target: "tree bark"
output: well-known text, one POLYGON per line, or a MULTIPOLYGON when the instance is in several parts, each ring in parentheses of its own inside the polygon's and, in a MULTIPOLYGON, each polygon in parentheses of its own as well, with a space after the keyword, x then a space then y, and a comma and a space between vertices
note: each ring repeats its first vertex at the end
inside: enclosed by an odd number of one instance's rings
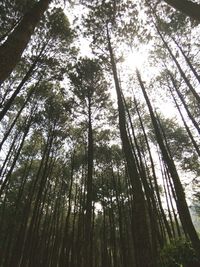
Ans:
POLYGON ((167 166, 168 170, 171 175, 173 181, 175 192, 177 197, 176 201, 177 205, 177 209, 180 217, 181 222, 189 237, 196 252, 198 259, 200 259, 200 242, 199 238, 192 221, 188 206, 186 200, 184 191, 174 162, 169 153, 167 148, 166 147, 161 134, 158 123, 154 114, 153 109, 150 102, 140 75, 139 71, 137 69, 137 77, 147 104, 150 114, 156 137, 159 146, 162 153, 163 158, 167 166))
POLYGON ((30 91, 27 96, 27 97, 22 106, 18 112, 15 118, 11 124, 9 128, 5 133, 1 142, 0 143, 0 151, 4 143, 10 134, 17 121, 21 114, 23 110, 31 98, 35 91, 35 90, 37 87, 40 81, 40 78, 39 80, 35 85, 33 88, 32 87, 30 91))
POLYGON ((74 161, 75 151, 74 151, 71 158, 71 174, 69 187, 68 198, 68 208, 66 217, 65 221, 64 232, 61 244, 60 255, 59 265, 62 267, 63 266, 65 266, 66 262, 66 258, 67 260, 69 256, 68 254, 70 245, 69 242, 69 230, 70 218, 72 206, 71 201, 72 203, 72 190, 73 184, 74 166, 74 161))
POLYGON ((175 43, 181 52, 181 54, 182 54, 184 58, 191 70, 198 81, 200 84, 200 76, 193 65, 189 58, 186 54, 182 48, 174 38, 172 36, 172 39, 175 43))
POLYGON ((149 154, 149 158, 151 163, 152 173, 152 175, 154 183, 155 194, 157 198, 158 205, 160 210, 161 216, 162 219, 167 232, 169 238, 172 238, 172 235, 170 227, 168 222, 163 208, 161 199, 160 194, 159 187, 158 185, 156 172, 152 155, 149 143, 142 118, 136 101, 135 99, 135 105, 136 111, 138 115, 139 119, 143 134, 144 137, 146 142, 148 154, 149 154))
MULTIPOLYGON (((46 46, 46 43, 45 43, 42 48, 39 54, 33 62, 28 71, 20 83, 15 90, 11 96, 6 102, 3 108, 0 113, 0 121, 1 121, 8 111, 12 105, 15 99, 20 92, 23 87, 33 73, 36 66, 46 46)), ((40 76, 39 80, 41 80, 42 76, 40 76)))
POLYGON ((152 255, 151 247, 149 237, 149 227, 147 222, 145 201, 144 197, 141 183, 136 163, 135 161, 126 129, 126 119, 124 106, 120 88, 116 66, 115 60, 111 43, 108 27, 107 24, 107 32, 108 50, 109 50, 112 69, 118 101, 119 125, 122 144, 123 149, 127 165, 128 174, 131 182, 134 189, 133 214, 133 229, 135 253, 135 259, 137 267, 144 267, 142 266, 151 267, 155 266, 154 261, 152 255))
POLYGON ((20 153, 23 147, 25 139, 27 136, 28 132, 29 132, 32 121, 32 116, 29 116, 31 117, 27 119, 27 123, 26 127, 22 136, 22 139, 16 154, 13 160, 11 167, 2 183, 1 187, 0 188, 0 196, 1 196, 4 190, 5 190, 9 183, 11 178, 11 176, 17 161, 20 155, 20 153))
POLYGON ((93 188, 92 184, 93 172, 93 160, 94 150, 93 139, 92 118, 92 112, 91 107, 92 109, 91 101, 91 97, 88 97, 88 165, 87 180, 86 189, 87 187, 86 204, 86 209, 85 230, 85 247, 86 253, 84 261, 84 266, 87 267, 92 267, 92 257, 91 259, 92 251, 92 194, 93 188))
POLYGON ((166 3, 170 5, 174 8, 179 11, 196 20, 200 21, 200 5, 191 1, 187 0, 164 0, 166 3))
POLYGON ((200 157, 200 149, 194 138, 192 133, 186 122, 186 120, 185 120, 180 108, 178 103, 175 97, 171 88, 169 86, 169 89, 175 104, 178 111, 180 115, 185 128, 195 149, 199 157, 200 157))
POLYGON ((174 55, 168 44, 165 40, 158 27, 155 25, 156 28, 158 33, 162 40, 165 47, 169 53, 171 57, 176 65, 179 71, 181 76, 185 82, 187 86, 190 90, 196 99, 200 106, 200 96, 196 91, 195 89, 190 82, 178 61, 174 55))
POLYGON ((170 72, 168 70, 169 75, 175 90, 181 101, 188 115, 188 116, 191 120, 194 126, 198 132, 200 136, 200 129, 199 125, 191 113, 184 98, 184 97, 178 88, 176 84, 176 82, 174 78, 170 72))
POLYGON ((3 44, 0 47, 0 84, 2 84, 9 76, 17 64, 20 60, 23 52, 27 46, 34 31, 42 16, 47 9, 51 1, 52 0, 40 0, 27 12, 19 23, 3 44))

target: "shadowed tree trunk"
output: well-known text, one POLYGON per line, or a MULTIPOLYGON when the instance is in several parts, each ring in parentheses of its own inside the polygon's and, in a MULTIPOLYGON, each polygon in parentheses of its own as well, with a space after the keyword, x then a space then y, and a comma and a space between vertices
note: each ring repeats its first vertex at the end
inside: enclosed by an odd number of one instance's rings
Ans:
POLYGON ((31 184, 30 189, 30 193, 22 212, 23 216, 18 231, 16 235, 17 236, 15 240, 16 240, 13 246, 14 249, 13 249, 9 265, 7 266, 18 266, 23 255, 23 251, 25 246, 26 237, 28 230, 29 223, 31 218, 31 214, 34 197, 36 195, 36 191, 37 185, 42 174, 44 164, 48 157, 48 153, 49 143, 50 136, 48 136, 48 139, 43 151, 41 161, 34 179, 31 184))
POLYGON ((40 78, 39 80, 35 85, 35 86, 31 88, 30 92, 28 93, 27 97, 17 114, 15 118, 11 124, 9 128, 5 133, 1 142, 0 143, 0 151, 4 143, 10 134, 15 125, 23 110, 27 104, 30 100, 35 91, 35 90, 37 87, 40 81, 40 78))
POLYGON ((0 49, 0 84, 2 84, 9 76, 17 64, 20 60, 23 52, 27 46, 34 31, 42 16, 47 9, 49 4, 52 0, 41 0, 35 4, 24 16, 19 23, 1 46, 0 49))
POLYGON ((175 9, 180 11, 184 13, 188 16, 196 20, 200 21, 200 5, 191 1, 187 0, 164 0, 165 2, 175 8, 175 9))
POLYGON ((162 204, 159 188, 159 185, 158 185, 156 172, 152 155, 148 139, 142 119, 138 106, 136 100, 135 101, 135 105, 136 111, 138 115, 144 138, 145 138, 146 143, 149 156, 149 157, 151 164, 152 172, 152 176, 154 183, 155 194, 157 198, 158 205, 160 210, 161 216, 162 219, 167 232, 169 238, 172 238, 172 235, 170 227, 165 214, 162 204))
POLYGON ((156 266, 154 260, 152 256, 151 246, 149 238, 149 232, 147 220, 146 216, 147 216, 146 212, 145 201, 141 183, 137 167, 132 150, 131 146, 126 129, 126 120, 125 111, 118 78, 117 70, 110 38, 108 27, 107 24, 107 36, 108 46, 115 85, 117 96, 118 103, 119 123, 120 132, 122 143, 122 145, 127 165, 128 174, 131 182, 134 189, 133 212, 133 228, 134 238, 135 256, 136 266, 139 267, 144 267, 142 266, 151 267, 156 266))
POLYGON ((180 108, 176 99, 171 88, 170 87, 169 85, 169 89, 175 104, 178 111, 181 117, 183 123, 185 127, 189 137, 190 137, 190 139, 200 158, 200 151, 199 147, 194 138, 191 131, 186 122, 186 120, 185 120, 180 108))
POLYGON ((31 114, 29 118, 28 118, 26 123, 27 123, 26 127, 23 134, 22 139, 16 154, 13 160, 11 167, 2 183, 0 189, 0 196, 1 196, 3 192, 6 188, 8 185, 10 181, 11 176, 17 161, 20 155, 20 153, 23 147, 25 139, 27 136, 28 132, 29 132, 33 117, 31 114))
POLYGON ((200 129, 199 125, 191 113, 185 100, 184 97, 178 88, 178 87, 174 78, 171 73, 172 72, 168 72, 173 85, 175 90, 181 101, 186 111, 188 116, 191 120, 194 126, 197 130, 200 136, 200 129))
POLYGON ((168 44, 165 40, 164 37, 158 27, 154 24, 160 37, 161 37, 163 43, 165 47, 169 53, 171 57, 176 65, 179 71, 181 76, 185 82, 185 83, 192 93, 196 99, 199 104, 200 104, 200 97, 198 93, 197 93, 195 89, 192 85, 190 81, 187 77, 181 66, 176 58, 173 53, 168 44))
MULTIPOLYGON (((122 92, 122 95, 124 102, 125 107, 130 125, 134 142, 134 146, 132 143, 133 149, 132 147, 133 152, 135 146, 135 152, 134 152, 137 163, 138 169, 144 189, 144 193, 145 193, 149 216, 150 220, 151 228, 151 236, 155 236, 152 239, 152 246, 154 247, 153 251, 154 255, 154 258, 157 258, 157 247, 158 243, 156 242, 160 240, 160 234, 157 221, 157 209, 155 199, 153 192, 150 187, 150 183, 148 177, 144 164, 144 159, 141 152, 140 147, 138 143, 137 138, 135 134, 134 128, 129 110, 122 92)), ((132 139, 130 133, 130 140, 132 139)))
POLYGON ((189 58, 186 54, 182 48, 174 38, 171 39, 175 42, 175 43, 181 52, 181 54, 182 54, 184 58, 191 70, 198 81, 200 84, 200 77, 198 73, 192 63, 189 58))
POLYGON ((174 204, 172 198, 175 194, 173 186, 170 175, 166 167, 166 179, 167 189, 169 197, 170 204, 172 211, 174 219, 175 226, 176 226, 177 233, 179 238, 181 238, 181 234, 180 227, 176 211, 175 212, 174 204), (170 191, 171 188, 171 193, 170 191))
POLYGON ((2 178, 5 174, 8 166, 8 164, 10 161, 16 148, 15 149, 16 142, 17 142, 20 135, 20 132, 16 131, 16 132, 13 137, 13 140, 11 144, 7 154, 4 161, 3 162, 3 163, 0 170, 0 174, 1 180, 2 178))
MULTIPOLYGON (((15 90, 11 96, 6 102, 3 108, 0 113, 0 122, 6 114, 8 110, 9 110, 13 103, 15 99, 20 92, 23 87, 33 73, 36 66, 46 46, 46 44, 44 44, 39 54, 33 62, 28 71, 20 83, 15 90)), ((41 78, 40 76, 39 81, 41 78)))
POLYGON ((71 158, 71 173, 69 189, 68 196, 68 208, 66 217, 65 221, 64 232, 61 245, 60 254, 60 258, 59 263, 61 267, 65 265, 69 256, 69 245, 70 247, 69 240, 69 223, 71 212, 72 206, 71 201, 72 203, 72 190, 73 184, 74 166, 74 159, 75 151, 74 151, 71 158))
POLYGON ((176 168, 175 164, 169 153, 168 149, 167 149, 163 140, 163 137, 160 131, 158 122, 154 114, 153 109, 150 102, 140 75, 139 71, 137 69, 137 77, 147 104, 150 114, 156 137, 158 143, 164 160, 167 166, 168 170, 171 175, 173 182, 176 195, 177 199, 176 198, 177 208, 181 222, 189 237, 196 252, 198 258, 200 259, 200 241, 196 231, 193 224, 189 210, 186 200, 184 191, 178 174, 176 168))
POLYGON ((88 167, 87 182, 86 186, 87 188, 86 205, 86 209, 85 230, 85 247, 86 251, 85 260, 85 267, 89 267, 92 266, 92 257, 91 259, 92 252, 91 254, 92 248, 92 198, 92 187, 93 167, 93 153, 94 155, 93 148, 93 135, 92 122, 91 99, 92 98, 88 97, 88 167))

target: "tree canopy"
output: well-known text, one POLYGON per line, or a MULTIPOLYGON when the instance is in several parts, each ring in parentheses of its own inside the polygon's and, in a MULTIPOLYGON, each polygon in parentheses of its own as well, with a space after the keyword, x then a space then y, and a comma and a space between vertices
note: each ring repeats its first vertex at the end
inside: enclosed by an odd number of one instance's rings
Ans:
POLYGON ((0 17, 0 220, 0 266, 5 267, 37 266, 98 267, 200 267, 199 205, 200 195, 200 140, 200 103, 199 36, 200 4, 194 0, 135 1, 125 0, 76 0, 71 1, 55 0, 27 0, 13 1, 5 0, 1 2, 0 17))

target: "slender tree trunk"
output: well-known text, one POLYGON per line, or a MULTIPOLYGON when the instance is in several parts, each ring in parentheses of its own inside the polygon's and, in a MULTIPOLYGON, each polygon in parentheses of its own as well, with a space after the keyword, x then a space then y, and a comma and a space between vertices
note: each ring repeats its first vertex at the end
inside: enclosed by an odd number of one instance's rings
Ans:
POLYGON ((186 54, 182 48, 174 38, 172 38, 175 43, 181 52, 181 54, 182 54, 184 58, 191 70, 198 81, 200 84, 200 76, 197 72, 190 60, 188 56, 186 54))
POLYGON ((71 205, 72 199, 72 189, 73 183, 74 165, 74 158, 75 152, 73 152, 71 159, 71 173, 69 189, 68 196, 68 208, 66 217, 65 222, 64 232, 63 236, 61 249, 60 256, 60 261, 59 263, 61 267, 66 265, 66 261, 69 256, 69 245, 70 247, 69 240, 69 221, 71 213, 71 209, 72 209, 71 205))
POLYGON ((136 163, 134 158, 129 140, 126 129, 126 119, 123 101, 120 88, 116 66, 109 33, 108 26, 107 24, 107 34, 108 48, 110 55, 110 57, 114 79, 117 96, 118 102, 119 124, 120 132, 124 154, 126 159, 127 167, 128 172, 130 180, 134 189, 133 214, 134 218, 133 219, 133 229, 135 252, 135 259, 137 267, 144 267, 142 266, 151 267, 155 267, 154 260, 152 256, 151 246, 149 238, 149 227, 147 221, 146 207, 142 187, 137 168, 136 163))
MULTIPOLYGON (((172 196, 176 195, 175 194, 171 179, 169 172, 168 172, 166 167, 165 166, 166 172, 166 181, 168 194, 171 207, 174 219, 174 224, 175 222, 177 232, 174 233, 178 234, 179 239, 181 237, 181 233, 179 224, 176 212, 174 206, 173 199, 172 201, 172 196)), ((175 202, 177 199, 178 198, 175 198, 175 202)))
POLYGON ((20 145, 15 156, 12 164, 11 167, 2 183, 1 187, 0 188, 0 196, 1 196, 3 192, 6 188, 9 185, 12 173, 18 159, 20 155, 20 153, 23 147, 25 139, 27 136, 28 132, 29 132, 32 120, 32 116, 31 116, 28 121, 24 132, 22 138, 20 145))
POLYGON ((153 250, 152 251, 154 258, 157 258, 157 241, 160 240, 160 235, 158 226, 156 218, 157 210, 155 199, 149 186, 149 185, 146 172, 144 165, 143 160, 138 142, 135 133, 131 117, 131 115, 128 108, 124 97, 123 94, 122 94, 126 110, 130 124, 132 132, 134 143, 134 147, 136 148, 137 154, 137 156, 135 152, 135 157, 137 162, 138 168, 143 186, 147 202, 148 208, 149 217, 151 226, 151 241, 153 250))
POLYGON ((192 122, 194 126, 197 130, 200 136, 200 127, 196 120, 195 120, 193 116, 188 108, 188 107, 183 96, 178 88, 176 84, 176 82, 174 78, 170 72, 168 72, 170 76, 171 80, 175 90, 181 101, 188 115, 188 116, 192 122))
POLYGON ((9 76, 17 64, 20 60, 23 52, 27 46, 34 31, 42 16, 47 9, 49 4, 50 4, 51 0, 40 0, 39 2, 35 3, 35 5, 27 12, 13 31, 9 36, 5 42, 0 46, 0 84, 4 82, 9 76))
POLYGON ((114 215, 113 211, 114 207, 113 208, 112 194, 110 197, 110 204, 111 206, 108 211, 108 215, 110 228, 110 241, 112 249, 112 258, 113 264, 115 267, 119 267, 119 264, 117 254, 117 245, 116 234, 116 230, 117 226, 115 221, 114 219, 114 215))
POLYGON ((44 191, 46 186, 47 180, 50 175, 52 158, 50 158, 51 151, 53 143, 54 136, 53 129, 50 135, 45 163, 43 167, 43 171, 40 178, 40 184, 39 184, 37 192, 33 209, 33 212, 31 217, 29 226, 26 237, 24 250, 23 252, 22 265, 29 264, 31 267, 31 263, 32 249, 35 244, 35 233, 37 230, 39 218, 40 209, 43 197, 44 191))
POLYGON ((156 138, 160 148, 164 160, 172 177, 176 195, 177 197, 177 207, 182 225, 187 232, 189 237, 196 252, 198 258, 200 259, 200 241, 196 231, 193 224, 189 210, 186 200, 184 191, 178 174, 174 162, 170 156, 162 138, 159 127, 150 102, 143 83, 140 74, 138 70, 137 71, 137 77, 139 82, 150 113, 151 119, 154 127, 156 138))
MULTIPOLYGON (((14 136, 13 135, 13 140, 11 144, 5 159, 2 166, 1 165, 0 174, 1 179, 5 174, 7 170, 8 163, 9 163, 15 150, 15 146, 17 142, 20 135, 20 134, 17 130, 14 136)), ((2 185, 2 180, 1 183, 2 185)))
POLYGON ((189 137, 190 137, 190 139, 199 157, 200 157, 200 149, 192 134, 192 133, 189 128, 184 118, 180 108, 175 97, 171 88, 169 86, 170 92, 171 94, 177 109, 181 117, 183 123, 185 127, 189 137))
POLYGON ((15 118, 11 124, 9 128, 5 133, 1 142, 0 143, 0 151, 4 143, 10 134, 17 121, 23 110, 31 98, 40 81, 40 78, 39 80, 35 85, 30 91, 27 97, 17 114, 15 118))
MULTIPOLYGON (((6 102, 3 108, 0 113, 0 122, 6 114, 7 112, 10 108, 14 101, 16 97, 20 92, 22 88, 28 80, 32 74, 43 52, 46 46, 46 43, 42 48, 39 54, 34 61, 30 67, 28 71, 20 83, 17 87, 15 91, 14 91, 12 95, 6 102)), ((40 78, 39 81, 41 78, 40 76, 40 78)))
POLYGON ((40 159, 40 164, 36 173, 35 178, 32 182, 29 190, 29 194, 24 208, 23 211, 22 222, 21 220, 19 230, 17 234, 16 242, 14 245, 14 247, 9 266, 11 267, 15 265, 18 266, 20 263, 21 258, 22 260, 24 248, 28 230, 28 224, 30 220, 31 216, 33 200, 36 193, 36 188, 39 182, 39 180, 42 174, 42 169, 48 154, 49 142, 50 136, 48 136, 46 145, 45 145, 41 160, 40 159))
POLYGON ((159 156, 160 162, 161 170, 163 182, 164 193, 166 201, 168 214, 170 223, 171 224, 171 228, 172 230, 173 236, 170 237, 170 239, 175 238, 176 236, 175 230, 172 217, 170 206, 171 200, 169 203, 169 198, 170 200, 171 196, 168 183, 167 182, 166 171, 164 170, 164 166, 163 166, 161 158, 159 156))
POLYGON ((112 166, 111 172, 112 170, 112 176, 113 186, 115 190, 116 196, 116 198, 119 216, 119 228, 120 242, 120 246, 122 258, 122 265, 123 267, 127 267, 127 255, 126 257, 127 252, 126 247, 126 243, 124 238, 123 227, 123 219, 121 203, 119 194, 118 189, 117 182, 116 184, 116 179, 112 166))
POLYGON ((160 195, 159 188, 157 180, 155 168, 151 151, 149 143, 146 132, 144 126, 139 110, 137 103, 135 105, 136 109, 139 119, 142 130, 146 143, 149 156, 151 164, 153 180, 154 182, 154 188, 155 190, 158 203, 162 218, 165 227, 169 238, 172 238, 172 235, 170 227, 168 221, 167 221, 165 213, 163 208, 161 199, 160 195))
MULTIPOLYGON (((84 247, 84 237, 85 239, 84 232, 84 216, 85 198, 85 176, 85 167, 83 164, 82 168, 82 172, 81 185, 79 191, 79 202, 80 206, 78 211, 77 236, 75 244, 76 250, 80 252, 79 253, 75 253, 76 255, 76 260, 75 258, 76 263, 75 266, 78 267, 78 266, 82 267, 83 265, 83 257, 86 255, 83 255, 84 247)), ((73 256, 75 256, 74 253, 73 256)))
POLYGON ((158 27, 154 24, 160 37, 161 37, 163 43, 170 55, 177 67, 179 71, 181 76, 185 82, 187 86, 190 90, 196 99, 200 106, 200 96, 196 91, 190 82, 182 68, 178 61, 174 55, 168 44, 165 40, 158 27))
POLYGON ((109 258, 107 246, 108 246, 107 243, 108 243, 107 238, 108 238, 107 235, 108 227, 105 226, 107 226, 106 217, 106 209, 103 205, 103 217, 102 234, 102 238, 101 247, 102 255, 101 260, 102 266, 108 266, 110 267, 109 260, 109 258))
POLYGON ((88 97, 88 166, 87 181, 86 188, 87 186, 86 204, 86 208, 85 229, 85 248, 86 252, 84 262, 85 262, 85 266, 83 267, 92 267, 92 257, 91 259, 92 251, 92 190, 93 166, 93 153, 94 155, 93 148, 93 133, 92 124, 91 97, 88 97))
MULTIPOLYGON (((71 247, 69 265, 70 267, 74 267, 78 265, 75 264, 76 257, 74 256, 77 254, 76 251, 77 248, 75 240, 76 232, 76 226, 77 222, 76 218, 78 213, 77 209, 78 203, 78 186, 76 183, 75 190, 74 204, 73 215, 72 227, 71 234, 71 247)), ((78 230, 80 230, 80 228, 77 229, 77 233, 78 235, 78 230)), ((77 226, 78 228, 78 225, 77 226)))

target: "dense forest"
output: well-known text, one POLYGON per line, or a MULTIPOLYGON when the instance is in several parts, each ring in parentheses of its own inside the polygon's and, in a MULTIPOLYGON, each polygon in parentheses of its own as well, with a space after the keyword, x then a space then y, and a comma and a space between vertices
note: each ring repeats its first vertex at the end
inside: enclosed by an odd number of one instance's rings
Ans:
POLYGON ((0 267, 191 267, 200 266, 200 165, 200 33, 200 2, 196 0, 0 0, 0 196, 0 267))

